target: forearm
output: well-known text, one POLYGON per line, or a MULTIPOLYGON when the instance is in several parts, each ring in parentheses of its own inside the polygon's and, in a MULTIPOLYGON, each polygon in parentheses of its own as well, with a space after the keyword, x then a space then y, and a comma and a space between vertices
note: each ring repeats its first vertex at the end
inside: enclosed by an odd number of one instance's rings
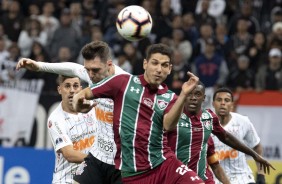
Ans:
POLYGON ((223 184, 230 184, 230 182, 222 167, 221 167, 219 163, 214 164, 210 165, 212 169, 214 174, 219 181, 223 184))
POLYGON ((257 156, 257 153, 252 149, 247 146, 243 143, 230 133, 228 132, 226 132, 224 137, 219 137, 220 140, 227 145, 235 149, 251 156, 254 158, 257 156))
POLYGON ((164 120, 163 125, 165 130, 169 131, 173 130, 176 126, 179 120, 181 113, 182 115, 184 104, 185 104, 186 96, 182 94, 181 93, 175 103, 170 110, 164 117, 164 120))
POLYGON ((87 155, 79 151, 73 150, 71 151, 67 154, 64 155, 64 156, 68 162, 73 163, 80 163, 84 161, 84 159, 87 155))
MULTIPOLYGON (((261 144, 260 143, 252 149, 254 150, 254 151, 261 156, 263 155, 263 148, 261 144)), ((260 170, 260 164, 256 162, 257 168, 258 172, 257 170, 258 174, 263 174, 264 176, 264 172, 261 168, 260 170)))
POLYGON ((83 66, 79 64, 70 62, 54 63, 37 62, 39 66, 39 71, 42 72, 54 73, 56 74, 68 76, 75 77, 77 77, 83 80, 84 81, 89 82, 89 78, 88 78, 85 70, 83 66))
POLYGON ((89 100, 93 99, 94 97, 90 88, 88 87, 78 93, 73 96, 73 100, 72 104, 75 111, 77 112, 81 112, 86 113, 84 112, 89 112, 90 109, 91 111, 91 105, 89 100), (90 103, 86 103, 87 100, 90 103))

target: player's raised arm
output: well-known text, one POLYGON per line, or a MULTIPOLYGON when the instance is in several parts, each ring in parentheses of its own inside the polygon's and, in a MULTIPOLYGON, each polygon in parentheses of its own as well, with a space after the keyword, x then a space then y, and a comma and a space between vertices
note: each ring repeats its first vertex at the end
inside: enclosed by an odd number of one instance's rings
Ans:
POLYGON ((28 58, 21 58, 18 62, 16 68, 18 70, 22 68, 28 69, 28 70, 32 71, 43 72, 54 73, 60 75, 68 76, 73 77, 77 77, 84 81, 89 83, 90 84, 92 83, 87 73, 87 72, 83 66, 79 64, 71 62, 51 63, 44 62, 38 61, 33 60, 28 58))
POLYGON ((181 114, 183 110, 184 105, 186 100, 186 98, 193 89, 195 88, 199 81, 199 78, 192 73, 190 72, 186 73, 189 75, 189 80, 182 85, 182 90, 178 98, 173 106, 167 114, 165 114, 164 119, 163 125, 165 130, 169 131, 174 129, 175 128, 181 114))

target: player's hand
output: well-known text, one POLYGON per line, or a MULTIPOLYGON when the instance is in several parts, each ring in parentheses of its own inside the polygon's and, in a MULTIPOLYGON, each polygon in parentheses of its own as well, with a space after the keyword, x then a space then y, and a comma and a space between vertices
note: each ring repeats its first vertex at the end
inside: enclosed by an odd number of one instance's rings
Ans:
POLYGON ((183 84, 182 87, 182 91, 183 91, 185 95, 187 95, 198 85, 199 79, 199 78, 192 73, 191 72, 187 72, 188 77, 189 77, 188 81, 183 84))
POLYGON ((91 101, 93 100, 88 100, 83 97, 79 97, 81 98, 78 98, 77 104, 74 105, 74 109, 79 112, 86 113, 87 113, 91 110, 97 105, 97 102, 91 101))
POLYGON ((33 71, 37 71, 39 70, 39 66, 37 62, 31 59, 25 58, 21 58, 18 62, 16 68, 18 70, 22 68, 23 68, 33 71))
POLYGON ((269 162, 259 155, 257 153, 256 156, 254 158, 255 161, 259 163, 260 167, 260 170, 265 171, 263 172, 269 174, 270 172, 270 168, 273 168, 271 169, 276 170, 269 162))

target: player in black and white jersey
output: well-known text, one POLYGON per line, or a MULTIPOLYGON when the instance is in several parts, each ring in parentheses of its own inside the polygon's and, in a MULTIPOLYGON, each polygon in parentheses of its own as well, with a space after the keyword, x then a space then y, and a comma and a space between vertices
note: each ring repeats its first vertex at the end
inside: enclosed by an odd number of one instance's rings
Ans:
MULTIPOLYGON (((122 182, 121 181, 120 171, 115 169, 114 164, 114 159, 116 151, 116 147, 114 139, 112 119, 113 109, 113 101, 110 99, 100 98, 102 99, 96 99, 97 105, 95 106, 97 123, 97 137, 94 144, 85 160, 87 166, 84 168, 85 164, 81 164, 81 166, 77 173, 76 181, 80 183, 106 183, 104 184, 113 183, 117 184, 122 182)), ((84 46, 82 50, 82 55, 84 59, 84 66, 74 63, 67 62, 63 63, 53 63, 37 62, 27 58, 23 58, 18 61, 17 69, 24 68, 32 71, 47 72, 70 76, 76 76, 90 85, 98 82, 111 75, 118 74, 123 74, 127 73, 118 66, 113 64, 111 59, 110 48, 105 42, 99 41, 95 41, 84 46), (106 54, 106 58, 102 57, 106 54)))
POLYGON ((80 113, 75 112, 72 106, 72 102, 74 94, 80 91, 82 88, 79 78, 75 77, 71 77, 59 76, 59 80, 58 92, 62 98, 61 102, 48 118, 47 124, 49 136, 54 147, 55 157, 55 168, 54 168, 52 184, 69 184, 73 183, 73 177, 80 163, 83 162, 89 151, 93 146, 96 134, 96 129, 95 110, 94 108, 86 114, 80 113))
MULTIPOLYGON (((213 99, 213 104, 215 111, 219 118, 220 122, 224 129, 232 134, 247 145, 252 148, 257 154, 262 155, 262 146, 260 142, 260 139, 253 125, 247 116, 242 115, 234 112, 231 112, 233 107, 233 95, 231 90, 227 88, 219 88, 214 92, 213 99)), ((213 137, 216 152, 218 153, 221 165, 225 171, 229 179, 232 184, 253 184, 258 183, 262 184, 265 183, 264 174, 265 174, 258 164, 258 180, 256 183, 252 171, 248 165, 245 154, 226 145, 220 141, 215 137, 213 137)))

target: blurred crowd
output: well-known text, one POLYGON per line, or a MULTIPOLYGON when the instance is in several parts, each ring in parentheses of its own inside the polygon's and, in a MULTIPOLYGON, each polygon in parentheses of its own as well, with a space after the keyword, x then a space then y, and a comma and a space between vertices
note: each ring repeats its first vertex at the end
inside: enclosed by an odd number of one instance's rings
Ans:
POLYGON ((276 0, 134 0, 53 0, 1 0, 0 15, 0 82, 23 78, 27 79, 42 78, 45 82, 43 93, 56 93, 56 74, 27 72, 23 70, 16 72, 14 68, 20 57, 27 57, 37 61, 52 62, 70 62, 83 63, 79 50, 87 43, 97 40, 104 40, 111 46, 113 57, 113 62, 132 74, 143 74, 142 64, 148 45, 161 42, 169 45, 174 50, 173 59, 173 68, 172 73, 166 82, 169 87, 177 93, 181 90, 182 83, 187 80, 186 71, 193 71, 207 87, 215 88, 226 85, 236 92, 251 90, 261 91, 266 90, 282 90, 282 0, 276 0), (117 32, 115 23, 117 15, 124 7, 132 4, 139 5, 145 8, 151 15, 153 19, 153 28, 149 37, 138 42, 129 42, 122 38, 117 32))

